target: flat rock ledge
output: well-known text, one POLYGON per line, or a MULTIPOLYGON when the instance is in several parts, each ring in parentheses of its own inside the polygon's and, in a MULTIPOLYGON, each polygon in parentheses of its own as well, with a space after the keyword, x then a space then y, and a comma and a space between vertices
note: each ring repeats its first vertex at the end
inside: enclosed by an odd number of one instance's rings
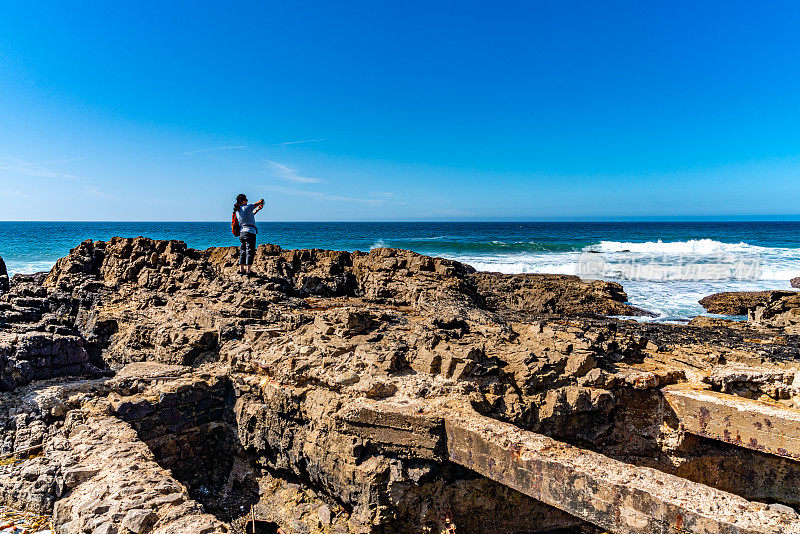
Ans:
POLYGON ((699 304, 709 313, 725 315, 730 315, 747 316, 749 311, 753 310, 760 305, 779 299, 784 296, 791 295, 796 292, 790 291, 773 290, 769 291, 735 292, 721 292, 710 295, 700 300, 699 304))

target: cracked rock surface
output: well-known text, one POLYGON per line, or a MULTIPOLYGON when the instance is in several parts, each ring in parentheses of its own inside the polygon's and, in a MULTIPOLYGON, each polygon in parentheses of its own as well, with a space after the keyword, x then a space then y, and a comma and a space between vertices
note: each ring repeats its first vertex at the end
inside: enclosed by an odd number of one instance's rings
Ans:
POLYGON ((532 497, 450 460, 447 450, 446 410, 465 410, 602 455, 635 468, 651 468, 675 476, 674 485, 700 483, 714 489, 699 493, 713 500, 720 490, 791 510, 751 507, 766 523, 787 520, 800 501, 800 467, 793 461, 687 433, 660 393, 663 386, 686 383, 791 409, 800 408, 800 310, 796 294, 775 295, 750 307, 749 323, 706 318, 684 325, 644 323, 605 317, 648 314, 630 305, 621 285, 558 275, 506 275, 480 272, 457 262, 390 248, 367 253, 284 249, 271 245, 258 246, 252 279, 237 276, 235 247, 194 250, 177 241, 113 238, 109 242, 82 242, 45 275, 16 276, 0 294, 0 450, 0 503, 52 515, 58 533, 241 532, 252 518, 261 528, 294 532, 543 532, 558 528, 579 532, 601 532, 583 520, 612 512, 598 509, 578 517, 532 497), (436 405, 443 415, 429 416, 415 410, 436 405))

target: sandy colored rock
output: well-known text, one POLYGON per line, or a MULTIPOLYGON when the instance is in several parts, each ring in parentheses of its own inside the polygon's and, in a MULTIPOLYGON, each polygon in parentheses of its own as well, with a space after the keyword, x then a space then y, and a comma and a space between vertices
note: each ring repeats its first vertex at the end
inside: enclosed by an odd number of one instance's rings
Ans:
POLYGON ((737 523, 726 513, 709 517, 706 532, 746 531, 760 519, 769 533, 782 515, 764 504, 800 505, 799 469, 783 456, 688 432, 662 394, 663 387, 688 384, 731 397, 767 402, 789 409, 800 408, 800 338, 790 322, 796 307, 788 294, 753 312, 750 321, 697 320, 688 325, 646 323, 605 317, 632 314, 621 285, 560 276, 482 274, 459 262, 392 249, 357 252, 282 249, 273 245, 258 246, 252 279, 238 277, 236 248, 226 247, 197 251, 180 242, 114 238, 106 242, 83 242, 45 275, 15 277, 8 292, 0 295, 0 381, 0 502, 52 514, 59 533, 118 528, 129 513, 132 527, 160 533, 242 531, 249 516, 289 533, 458 532, 531 532, 566 527, 597 533, 592 524, 644 533, 684 516, 684 521, 742 505, 744 523, 737 523), (464 406, 494 434, 485 467, 452 460, 446 420, 464 406), (488 473, 490 458, 511 462, 518 452, 505 436, 518 436, 532 448, 527 474, 513 482, 488 473), (627 485, 601 478, 618 474, 653 490, 646 509, 632 513, 627 485), (695 494, 685 514, 657 482, 671 491, 695 494), (569 452, 542 471, 548 447, 569 452), (597 501, 580 489, 594 484, 606 488, 597 501), (445 414, 426 413, 436 406, 445 414))
POLYGON ((547 314, 577 316, 601 316, 606 315, 629 316, 655 316, 651 312, 626 304, 628 297, 619 283, 595 280, 586 282, 576 276, 562 275, 527 274, 476 273, 471 276, 487 306, 492 310, 503 309, 540 314, 547 314))
POLYGON ((782 329, 789 333, 800 333, 800 293, 796 292, 791 292, 757 307, 751 314, 750 320, 753 324, 782 329))
POLYGON ((777 404, 743 398, 738 396, 684 386, 668 386, 663 390, 666 399, 674 410, 683 428, 692 433, 753 449, 767 452, 796 460, 800 459, 800 411, 777 404))
POLYGON ((742 315, 746 316, 750 310, 754 310, 757 306, 773 301, 789 294, 794 293, 789 291, 752 291, 750 292, 726 292, 716 293, 703 298, 699 302, 707 312, 716 314, 729 315, 742 315))

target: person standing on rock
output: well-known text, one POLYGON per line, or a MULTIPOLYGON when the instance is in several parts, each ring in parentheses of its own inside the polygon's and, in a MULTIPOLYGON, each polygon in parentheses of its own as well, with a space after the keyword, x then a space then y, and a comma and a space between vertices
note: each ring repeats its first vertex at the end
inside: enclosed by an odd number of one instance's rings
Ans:
POLYGON ((2 257, 0 257, 0 293, 2 293, 9 290, 9 279, 5 263, 2 257))
POLYGON ((263 198, 253 204, 248 204, 248 200, 245 194, 238 194, 233 209, 233 211, 239 224, 240 230, 239 236, 241 244, 239 259, 239 272, 249 277, 251 273, 251 268, 255 254, 257 228, 255 224, 255 214, 259 212, 264 206, 264 200, 263 198))

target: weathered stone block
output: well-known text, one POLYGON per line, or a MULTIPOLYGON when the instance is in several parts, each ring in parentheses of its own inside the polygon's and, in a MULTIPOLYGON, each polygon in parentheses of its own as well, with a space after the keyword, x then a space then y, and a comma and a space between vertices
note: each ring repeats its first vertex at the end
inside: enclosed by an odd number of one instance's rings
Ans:
POLYGON ((122 521, 122 527, 136 534, 141 534, 145 532, 149 532, 158 519, 158 517, 153 511, 144 509, 134 509, 127 512, 122 521))
POLYGON ((800 411, 780 405, 707 390, 698 389, 687 385, 673 385, 662 389, 665 398, 676 414, 683 428, 688 432, 740 446, 793 459, 800 460, 800 411))
POLYGON ((709 487, 651 469, 637 467, 614 460, 600 454, 568 445, 535 433, 523 431, 512 425, 474 414, 445 414, 448 459, 530 496, 618 534, 685 533, 712 534, 732 533, 741 534, 777 534, 800 533, 800 521, 796 517, 709 487))

